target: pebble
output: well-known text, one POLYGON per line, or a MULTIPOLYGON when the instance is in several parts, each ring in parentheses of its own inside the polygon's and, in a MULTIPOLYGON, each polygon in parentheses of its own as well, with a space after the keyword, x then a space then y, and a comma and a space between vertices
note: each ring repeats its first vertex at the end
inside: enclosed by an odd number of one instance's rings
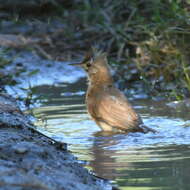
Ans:
POLYGON ((15 149, 15 153, 20 154, 24 154, 28 152, 28 149, 25 147, 16 147, 15 149))

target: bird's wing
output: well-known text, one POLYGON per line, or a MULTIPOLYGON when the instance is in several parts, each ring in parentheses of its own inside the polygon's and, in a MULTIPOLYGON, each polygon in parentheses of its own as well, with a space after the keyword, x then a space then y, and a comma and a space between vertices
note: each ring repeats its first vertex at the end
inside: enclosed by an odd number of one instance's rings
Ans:
POLYGON ((97 102, 96 109, 93 111, 97 112, 95 114, 97 118, 97 120, 102 121, 113 127, 119 128, 125 130, 129 129, 138 128, 138 125, 142 122, 139 116, 134 110, 123 94, 122 95, 119 91, 116 97, 116 95, 112 95, 102 96, 102 97, 98 103, 97 102), (119 95, 119 99, 118 97, 119 95))

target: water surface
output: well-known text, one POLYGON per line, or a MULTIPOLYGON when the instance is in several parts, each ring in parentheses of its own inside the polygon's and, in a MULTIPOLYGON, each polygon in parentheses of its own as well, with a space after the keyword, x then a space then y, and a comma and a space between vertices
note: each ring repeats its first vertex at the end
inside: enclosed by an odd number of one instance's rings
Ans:
POLYGON ((144 91, 141 86, 136 88, 140 90, 136 95, 131 91, 132 102, 136 109, 141 115, 146 125, 157 130, 157 134, 150 133, 146 134, 137 133, 125 135, 121 134, 110 136, 101 136, 99 133, 99 127, 91 120, 87 114, 84 102, 84 93, 86 88, 85 81, 78 78, 86 76, 79 68, 75 68, 63 62, 44 60, 30 52, 23 52, 14 58, 13 62, 8 69, 8 72, 16 68, 21 64, 21 69, 26 71, 20 73, 19 77, 15 76, 18 83, 16 86, 6 86, 7 92, 15 97, 27 97, 29 87, 32 87, 33 98, 37 100, 36 104, 36 108, 32 109, 34 115, 38 118, 37 125, 42 132, 54 138, 68 143, 70 149, 79 159, 81 163, 96 175, 111 180, 119 186, 122 190, 126 189, 135 190, 156 190, 160 189, 175 190, 189 190, 190 188, 190 128, 190 122, 189 117, 190 109, 183 104, 180 106, 172 106, 168 107, 168 102, 145 99, 134 99, 134 97, 147 97, 140 93, 144 91))
POLYGON ((125 135, 126 134, 120 134, 109 136, 103 136, 99 133, 100 129, 88 116, 84 102, 85 82, 81 80, 74 84, 64 83, 55 86, 51 85, 44 85, 36 87, 35 95, 39 97, 39 107, 32 110, 34 114, 38 119, 36 123, 40 130, 44 133, 58 140, 69 143, 69 149, 76 155, 83 165, 92 171, 95 175, 112 180, 120 189, 141 190, 153 190, 157 189, 178 190, 190 190, 190 140, 190 130, 189 109, 175 109, 167 106, 167 102, 161 101, 155 101, 146 99, 140 100, 136 100, 132 102, 136 109, 141 115, 146 125, 157 130, 157 134, 150 133, 146 134, 137 133, 125 135))

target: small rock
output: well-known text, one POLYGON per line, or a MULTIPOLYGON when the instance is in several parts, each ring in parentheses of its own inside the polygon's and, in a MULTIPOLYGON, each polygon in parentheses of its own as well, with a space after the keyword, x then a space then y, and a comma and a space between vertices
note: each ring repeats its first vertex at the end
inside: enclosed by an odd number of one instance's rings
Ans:
POLYGON ((188 108, 189 110, 190 106, 190 99, 184 99, 186 100, 176 101, 170 102, 166 104, 168 106, 175 109, 186 108, 188 108))
POLYGON ((30 143, 26 142, 20 142, 18 143, 13 145, 12 148, 15 153, 20 154, 24 154, 31 150, 30 145, 30 143))
POLYGON ((24 154, 28 152, 28 149, 25 147, 18 147, 15 149, 15 153, 20 154, 24 154))

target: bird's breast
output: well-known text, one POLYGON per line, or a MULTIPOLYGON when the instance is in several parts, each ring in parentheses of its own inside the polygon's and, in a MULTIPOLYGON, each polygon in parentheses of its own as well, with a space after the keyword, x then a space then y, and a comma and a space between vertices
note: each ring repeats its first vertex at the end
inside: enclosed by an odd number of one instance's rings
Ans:
POLYGON ((100 99, 101 96, 100 95, 101 91, 100 93, 100 90, 95 88, 89 87, 86 94, 86 104, 88 112, 92 117, 94 119, 97 115, 98 103, 100 99))

